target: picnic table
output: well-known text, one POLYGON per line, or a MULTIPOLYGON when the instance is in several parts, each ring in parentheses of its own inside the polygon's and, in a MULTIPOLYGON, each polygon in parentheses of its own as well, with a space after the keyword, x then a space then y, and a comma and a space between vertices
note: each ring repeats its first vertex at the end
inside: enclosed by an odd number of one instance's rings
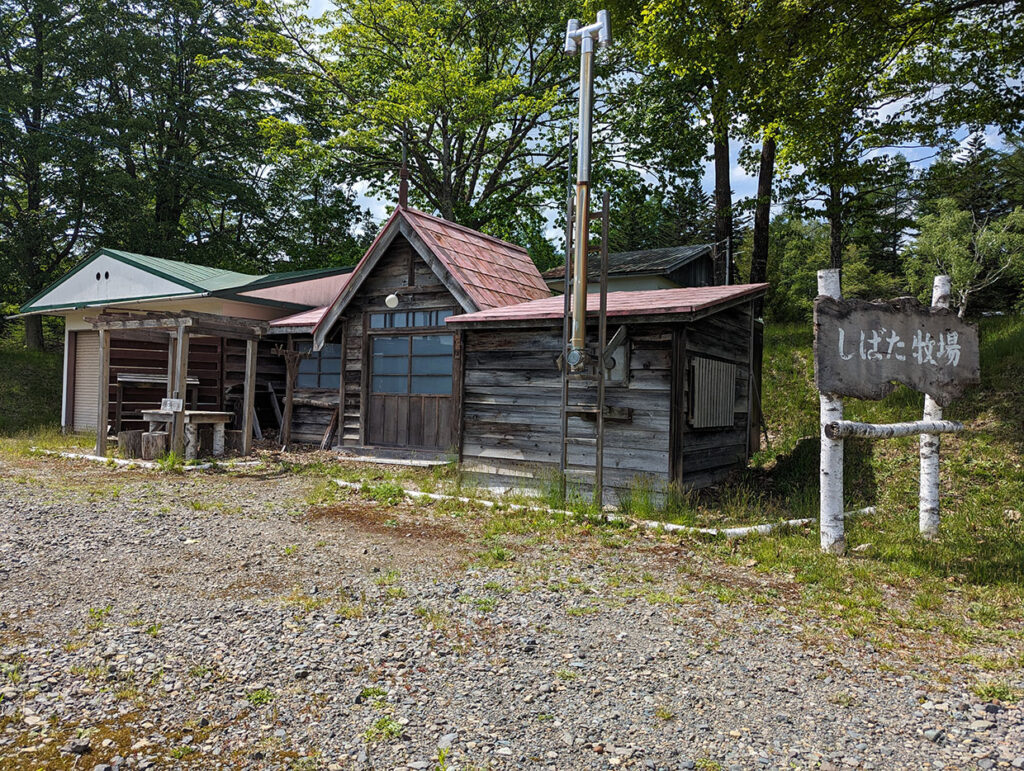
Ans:
MULTIPOLYGON (((197 458, 199 445, 198 436, 198 427, 203 424, 213 424, 212 454, 216 457, 223 456, 225 449, 225 436, 226 424, 234 418, 234 412, 199 410, 184 410, 185 455, 186 461, 197 458)), ((161 425, 173 424, 175 413, 170 410, 143 410, 142 415, 144 420, 148 421, 150 431, 157 431, 161 425)))

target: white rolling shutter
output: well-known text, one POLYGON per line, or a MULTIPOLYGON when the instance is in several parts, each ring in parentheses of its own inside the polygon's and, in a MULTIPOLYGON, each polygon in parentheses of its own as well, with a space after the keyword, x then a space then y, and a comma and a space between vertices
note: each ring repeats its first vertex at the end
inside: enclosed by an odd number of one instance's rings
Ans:
POLYGON ((99 362, 99 333, 95 331, 79 331, 76 336, 74 383, 74 400, 73 427, 75 431, 95 431, 97 424, 99 362))

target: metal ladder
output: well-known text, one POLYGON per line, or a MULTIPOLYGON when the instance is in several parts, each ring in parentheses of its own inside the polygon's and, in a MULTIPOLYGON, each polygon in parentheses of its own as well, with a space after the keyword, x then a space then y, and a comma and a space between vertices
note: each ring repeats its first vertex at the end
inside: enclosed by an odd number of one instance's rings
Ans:
POLYGON ((594 502, 599 511, 603 505, 604 435, 606 368, 603 363, 607 349, 607 269, 610 196, 606 191, 602 197, 602 210, 584 213, 589 218, 583 231, 589 233, 589 223, 595 220, 601 221, 601 235, 599 248, 587 251, 600 260, 600 282, 597 344, 587 348, 587 362, 582 372, 572 372, 565 360, 571 344, 570 318, 573 275, 572 245, 574 204, 572 195, 567 200, 565 281, 562 355, 559 361, 562 378, 560 419, 561 433, 559 470, 562 501, 566 498, 569 475, 592 476, 594 502), (594 447, 594 464, 592 469, 584 465, 569 465, 569 450, 571 446, 594 447), (595 430, 592 436, 578 436, 569 434, 569 420, 573 417, 594 421, 595 430), (574 383, 582 387, 573 389, 574 383))

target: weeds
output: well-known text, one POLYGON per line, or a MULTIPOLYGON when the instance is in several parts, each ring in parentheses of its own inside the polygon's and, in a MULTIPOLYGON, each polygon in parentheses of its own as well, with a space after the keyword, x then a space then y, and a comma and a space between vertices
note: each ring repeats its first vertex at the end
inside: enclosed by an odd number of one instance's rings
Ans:
POLYGON ((268 688, 263 688, 250 692, 246 697, 247 701, 254 706, 263 706, 272 702, 275 697, 274 693, 268 688))
POLYGON ((371 725, 364 733, 364 739, 369 743, 380 741, 388 741, 400 738, 403 732, 402 726, 395 720, 389 716, 382 716, 371 725))

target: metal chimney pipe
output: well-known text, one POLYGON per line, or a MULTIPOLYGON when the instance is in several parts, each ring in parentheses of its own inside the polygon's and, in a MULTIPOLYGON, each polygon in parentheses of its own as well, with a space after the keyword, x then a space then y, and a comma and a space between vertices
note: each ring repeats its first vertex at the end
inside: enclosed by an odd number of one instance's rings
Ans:
POLYGON ((587 277, 588 226, 589 222, 593 92, 593 62, 595 43, 605 48, 611 41, 610 23, 607 11, 598 11, 596 23, 580 28, 576 19, 569 20, 565 41, 565 51, 572 54, 579 50, 581 58, 580 74, 579 116, 576 195, 573 264, 573 294, 571 343, 565 359, 571 368, 578 371, 585 365, 587 277))

